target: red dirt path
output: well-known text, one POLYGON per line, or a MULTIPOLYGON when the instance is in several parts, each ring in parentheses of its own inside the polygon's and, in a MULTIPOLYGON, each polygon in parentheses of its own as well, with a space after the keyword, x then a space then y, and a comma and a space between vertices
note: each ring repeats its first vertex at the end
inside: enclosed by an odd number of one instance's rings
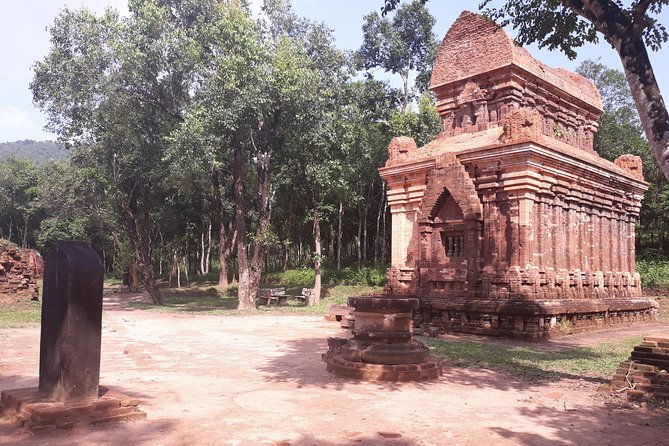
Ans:
MULTIPOLYGON (((53 431, 33 435, 0 421, 0 445, 295 445, 500 445, 669 445, 669 416, 665 410, 635 406, 597 392, 601 383, 580 380, 562 380, 555 382, 521 381, 501 372, 452 368, 446 362, 443 375, 438 381, 397 385, 358 382, 329 375, 321 358, 328 336, 343 334, 337 325, 315 316, 233 316, 172 314, 128 309, 122 304, 129 299, 142 299, 136 294, 106 298, 103 322, 101 384, 141 399, 140 408, 149 415, 146 421, 53 431)), ((37 386, 39 328, 0 329, 0 389, 37 386)), ((581 346, 621 334, 615 330, 601 334, 569 338, 559 342, 581 346)), ((667 331, 667 324, 643 327, 640 333, 667 331)))

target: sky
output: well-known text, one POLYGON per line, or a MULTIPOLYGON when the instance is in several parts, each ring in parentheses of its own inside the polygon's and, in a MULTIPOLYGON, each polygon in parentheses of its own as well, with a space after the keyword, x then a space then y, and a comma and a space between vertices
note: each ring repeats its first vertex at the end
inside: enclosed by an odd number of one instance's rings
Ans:
MULTIPOLYGON (((33 106, 29 84, 32 78, 32 67, 34 63, 44 58, 49 49, 49 27, 60 10, 66 6, 73 8, 86 7, 100 14, 108 6, 127 12, 127 0, 26 0, 16 1, 6 0, 2 2, 3 12, 0 16, 0 117, 0 142, 28 139, 37 140, 55 139, 55 135, 44 130, 45 116, 33 106)), ((362 41, 362 24, 364 15, 381 7, 384 0, 293 0, 293 6, 297 14, 325 24, 332 29, 339 49, 357 50, 362 41)), ((579 49, 577 58, 572 61, 560 52, 543 50, 531 46, 527 49, 538 59, 551 66, 573 70, 583 60, 601 58, 602 63, 610 67, 622 70, 622 66, 616 53, 606 42, 595 45, 588 45, 579 49)), ((426 5, 437 20, 434 31, 440 41, 451 25, 464 8, 475 12, 481 0, 456 2, 440 0, 431 0, 426 5)), ((669 43, 661 51, 650 54, 655 74, 666 102, 669 98, 669 43)), ((669 25, 669 7, 661 15, 660 22, 669 25)), ((509 34, 514 35, 514 31, 508 28, 509 34)), ((256 6, 261 0, 254 0, 256 6)))

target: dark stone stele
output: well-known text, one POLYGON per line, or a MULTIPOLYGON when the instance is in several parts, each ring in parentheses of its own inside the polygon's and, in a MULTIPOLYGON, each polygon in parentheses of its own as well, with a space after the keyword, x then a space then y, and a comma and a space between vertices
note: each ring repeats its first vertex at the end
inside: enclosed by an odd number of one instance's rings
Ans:
POLYGON ((87 243, 75 241, 60 241, 56 251, 47 260, 45 267, 43 304, 43 313, 41 323, 40 367, 39 391, 58 401, 80 401, 97 399, 99 393, 102 305, 104 270, 100 258, 87 243))
POLYGON ((56 252, 48 258, 45 268, 41 330, 39 387, 2 390, 0 397, 0 416, 32 431, 38 431, 54 428, 68 428, 78 425, 85 425, 145 418, 146 414, 138 409, 138 399, 106 388, 99 385, 101 346, 101 330, 103 283, 104 270, 99 257, 87 243, 74 241, 60 241, 57 246, 56 252))

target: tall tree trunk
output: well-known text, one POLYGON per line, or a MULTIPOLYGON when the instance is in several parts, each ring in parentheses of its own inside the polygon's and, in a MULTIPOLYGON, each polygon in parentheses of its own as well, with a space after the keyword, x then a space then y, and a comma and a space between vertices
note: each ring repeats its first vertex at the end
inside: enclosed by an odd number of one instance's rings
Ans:
POLYGON ((188 261, 188 257, 187 255, 183 257, 184 273, 186 280, 186 286, 188 286, 190 285, 189 274, 188 261))
POLYGON ((362 266, 362 251, 361 247, 362 233, 362 217, 360 208, 359 207, 358 224, 358 229, 356 239, 357 254, 357 258, 358 270, 360 270, 362 266))
POLYGON ((343 202, 340 201, 339 205, 338 220, 337 244, 337 271, 341 270, 341 253, 342 231, 343 207, 343 202))
POLYGON ((219 287, 225 287, 229 286, 227 265, 227 260, 229 253, 230 248, 228 244, 226 229, 223 221, 221 221, 219 228, 219 257, 220 267, 218 283, 219 287))
POLYGON ((209 221, 207 233, 207 246, 204 267, 204 273, 207 274, 210 272, 210 262, 212 242, 212 225, 211 221, 209 221))
POLYGON ((23 250, 27 248, 27 242, 28 224, 28 220, 25 215, 23 217, 24 220, 24 224, 23 233, 21 246, 23 250))
MULTIPOLYGON (((149 294, 154 304, 160 305, 164 305, 164 301, 155 280, 155 277, 150 255, 150 217, 148 205, 145 205, 141 216, 137 216, 133 211, 129 203, 123 203, 120 210, 123 217, 123 221, 128 239, 133 250, 134 256, 141 278, 142 283, 149 294)), ((148 203, 148 198, 150 191, 148 184, 144 189, 143 194, 144 203, 148 203)))
POLYGON ((228 279, 227 260, 231 250, 231 246, 234 245, 235 241, 230 242, 227 236, 226 227, 226 220, 221 193, 220 178, 220 170, 215 166, 212 170, 212 192, 215 209, 219 218, 219 249, 218 254, 220 266, 218 284, 221 287, 228 287, 229 283, 228 279))
POLYGON ((249 135, 255 148, 255 154, 258 183, 257 187, 258 207, 258 221, 256 229, 254 246, 252 259, 250 267, 250 286, 249 291, 252 295, 254 300, 261 280, 262 268, 267 249, 267 237, 270 230, 271 206, 271 181, 269 168, 273 150, 273 145, 278 139, 278 129, 280 114, 280 109, 274 113, 269 129, 268 142, 264 149, 257 148, 253 139, 253 135, 249 135))
POLYGON ((198 253, 199 262, 198 269, 199 267, 199 272, 200 276, 205 274, 205 269, 204 265, 205 261, 205 251, 206 253, 205 239, 204 228, 201 232, 200 249, 198 253))
POLYGON ((646 1, 635 2, 632 14, 623 11, 617 2, 606 0, 569 0, 564 3, 576 13, 594 24, 596 30, 601 32, 618 53, 649 144, 658 165, 666 178, 669 179, 669 115, 658 86, 648 55, 644 39, 644 30, 647 23, 646 12, 651 5, 658 2, 646 1))
POLYGON ((368 226, 367 222, 368 212, 368 208, 369 207, 365 206, 363 217, 363 226, 362 249, 362 260, 364 265, 368 264, 367 263, 367 255, 368 239, 367 234, 368 236, 368 226))
POLYGON ((255 296, 261 280, 262 268, 265 258, 267 247, 267 234, 269 230, 270 214, 269 202, 270 198, 269 158, 269 154, 265 153, 257 162, 258 180, 258 194, 259 199, 258 220, 255 236, 255 242, 253 246, 253 253, 250 268, 250 292, 255 296))
POLYGON ((374 238, 374 245, 373 247, 374 251, 373 255, 374 259, 373 261, 375 266, 377 265, 379 256, 380 246, 380 230, 381 216, 383 208, 384 200, 384 191, 382 191, 379 203, 379 207, 376 220, 376 224, 374 238))
POLYGON ((180 260, 177 256, 175 259, 177 283, 177 288, 181 288, 181 271, 180 260))
POLYGON ((176 249, 175 249, 172 254, 171 259, 171 264, 169 276, 169 287, 172 288, 174 287, 174 281, 177 275, 179 274, 178 269, 179 268, 178 263, 178 254, 176 249))
POLYGON ((315 250, 314 267, 314 276, 315 278, 313 291, 309 301, 305 303, 309 306, 318 304, 320 302, 321 288, 322 287, 321 280, 321 236, 319 216, 318 208, 315 204, 314 209, 314 213, 313 230, 315 250))
POLYGON ((233 143, 234 152, 233 171, 234 194, 235 204, 235 219, 237 235, 237 257, 239 273, 238 298, 238 310, 246 311, 255 309, 255 295, 250 295, 250 275, 247 250, 246 223, 246 213, 243 182, 244 180, 244 163, 241 142, 234 138, 233 143))
POLYGON ((408 111, 410 101, 409 94, 409 73, 399 72, 400 76, 402 80, 403 86, 403 90, 402 111, 404 112, 408 111))

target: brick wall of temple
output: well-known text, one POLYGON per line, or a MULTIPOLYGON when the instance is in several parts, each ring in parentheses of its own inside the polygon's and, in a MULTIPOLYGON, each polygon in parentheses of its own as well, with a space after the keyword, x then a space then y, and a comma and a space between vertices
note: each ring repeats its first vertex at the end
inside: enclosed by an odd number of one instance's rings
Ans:
POLYGON ((392 264, 385 293, 418 296, 422 305, 416 321, 473 332, 495 331, 532 337, 545 335, 566 326, 587 329, 605 324, 653 319, 657 304, 642 296, 640 278, 635 269, 635 225, 647 185, 642 178, 640 158, 625 154, 613 163, 602 159, 592 148, 603 107, 593 82, 566 70, 548 67, 535 59, 487 19, 464 11, 450 30, 439 50, 430 84, 437 97, 437 109, 442 119, 442 131, 437 138, 420 148, 408 137, 393 138, 389 146, 389 160, 379 172, 388 185, 387 194, 392 216, 392 264))
POLYGON ((36 276, 38 266, 34 264, 34 259, 31 263, 31 256, 29 251, 20 249, 14 244, 5 240, 0 240, 0 295, 14 295, 25 296, 33 299, 37 299, 38 295, 37 289, 36 276))

